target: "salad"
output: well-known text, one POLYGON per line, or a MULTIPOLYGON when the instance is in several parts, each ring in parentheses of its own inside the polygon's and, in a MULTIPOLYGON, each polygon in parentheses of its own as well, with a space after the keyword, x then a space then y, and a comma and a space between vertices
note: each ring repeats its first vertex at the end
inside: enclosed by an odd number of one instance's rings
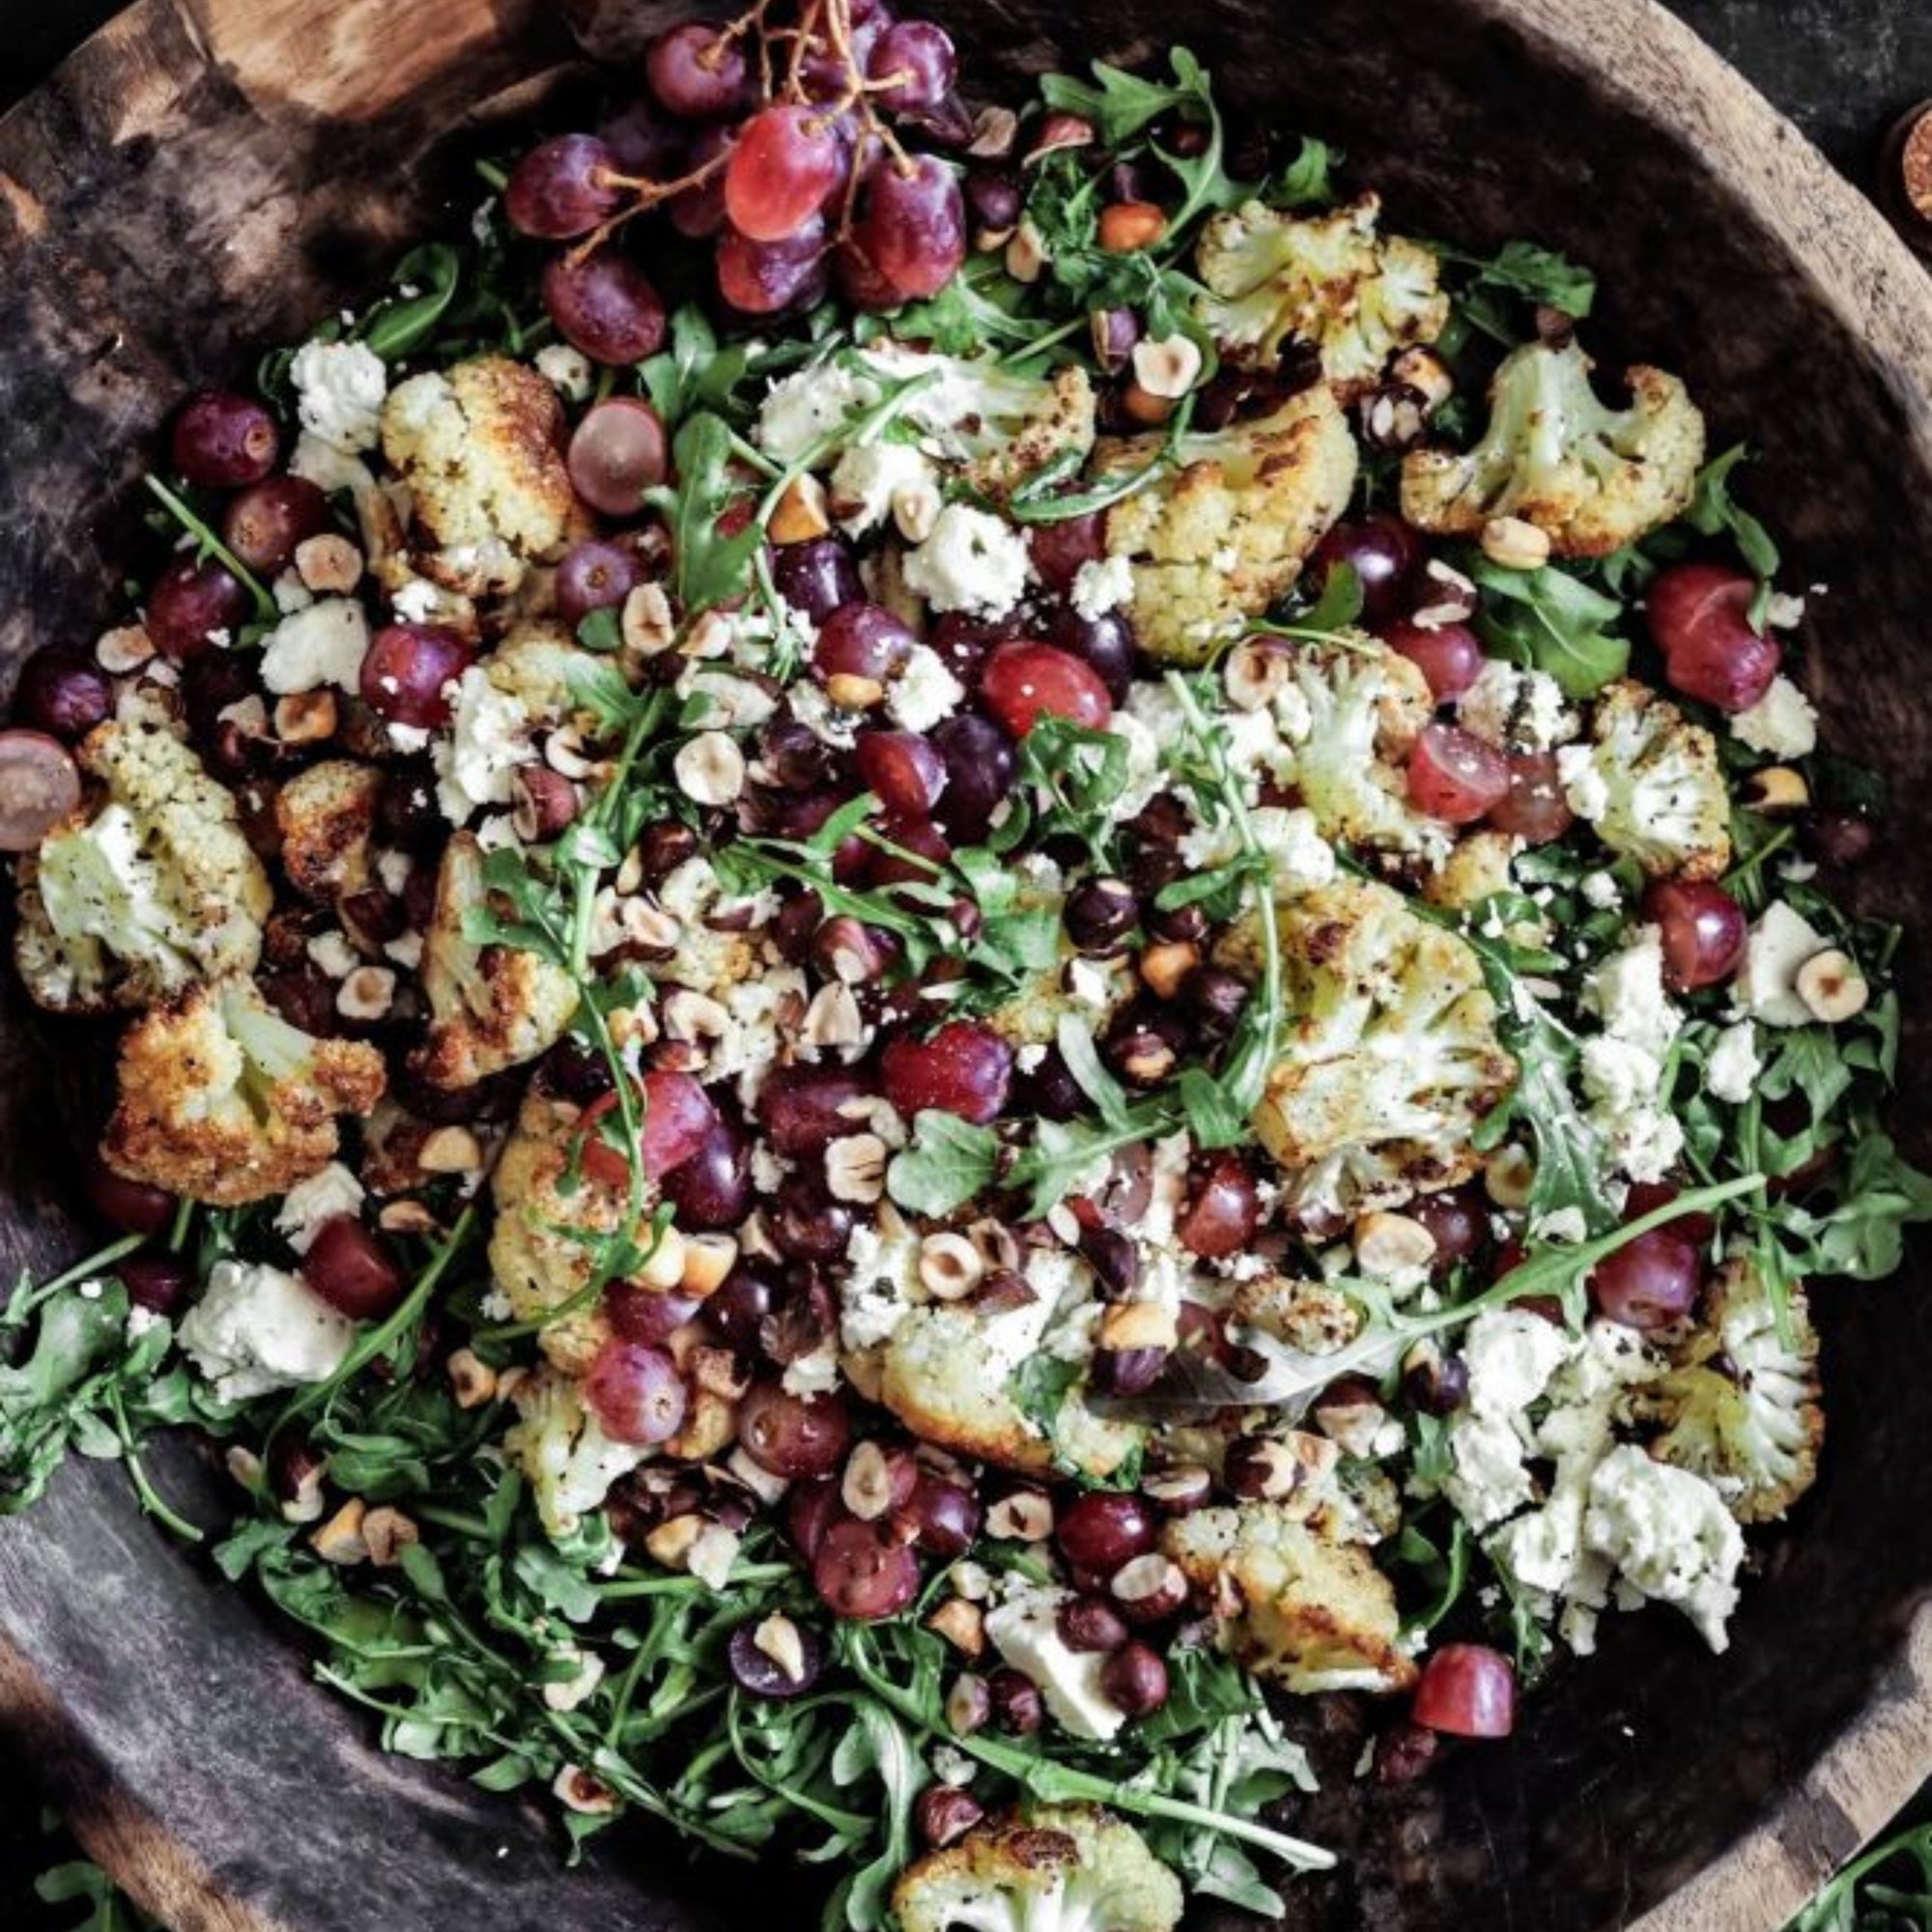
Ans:
POLYGON ((1365 1746, 1340 1775, 1401 1781, 1513 1726, 1518 1690, 1642 1608, 1721 1651, 1760 1538, 1813 1483, 1825 1430, 1813 1286, 1889 1275, 1932 1195, 1884 1129, 1900 1032, 1891 931, 1833 896, 1875 846, 1879 781, 1825 749, 1795 671, 1807 605, 1680 379, 1592 363, 1589 273, 1529 242, 1485 256, 1403 232, 1321 142, 1228 127, 1201 64, 1046 75, 1025 106, 976 102, 944 28, 864 0, 806 0, 667 31, 590 125, 492 162, 468 235, 411 254, 389 291, 181 410, 150 478, 156 541, 121 625, 28 660, 0 744, 0 847, 14 854, 14 968, 40 1009, 113 1028, 114 1093, 85 1181, 110 1243, 11 1301, 0 1378, 0 1499, 25 1507, 71 1451, 121 1458, 156 1522, 279 1606, 394 1751, 453 1762, 489 1789, 550 1788, 573 1844, 638 1813, 713 1854, 799 1857, 827 1878, 827 1928, 1172 1931, 1191 1895, 1267 1913, 1331 1854, 1297 1832, 1327 1712, 1365 1746), (237 1496, 225 1528, 191 1521, 156 1489, 142 1443, 177 1425, 218 1446, 237 1496))

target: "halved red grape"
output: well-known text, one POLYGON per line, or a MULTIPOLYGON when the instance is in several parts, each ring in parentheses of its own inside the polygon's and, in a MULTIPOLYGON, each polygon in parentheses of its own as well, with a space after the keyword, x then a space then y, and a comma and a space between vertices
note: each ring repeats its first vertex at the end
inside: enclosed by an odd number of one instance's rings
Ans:
MULTIPOLYGON (((643 509, 643 492, 664 483, 668 472, 667 440, 662 420, 649 403, 634 397, 613 397, 589 409, 573 433, 565 458, 573 486, 583 500, 607 516, 619 519, 638 517, 643 509)), ((632 583, 643 574, 632 559, 632 583)))
POLYGON ((733 1680, 748 1693, 762 1699, 781 1701, 804 1694, 812 1688, 822 1673, 825 1654, 823 1640, 807 1625, 790 1624, 798 1645, 797 1675, 792 1674, 792 1661, 782 1662, 759 1646, 760 1621, 747 1621, 733 1632, 727 1646, 727 1660, 733 1680))
POLYGON ((47 833, 76 810, 82 797, 78 768, 69 751, 55 739, 38 731, 0 729, 0 853, 34 851, 47 833))
POLYGON ((944 757, 930 741, 918 733, 900 730, 879 730, 863 733, 856 742, 855 758, 861 780, 867 789, 876 794, 887 810, 921 819, 930 813, 945 789, 949 774, 944 757))
POLYGON ((183 662, 202 654, 219 641, 230 641, 251 611, 250 594, 233 574, 217 562, 184 557, 169 565, 150 589, 145 615, 146 628, 157 651, 174 662, 183 662))
POLYGON ((673 114, 690 121, 716 121, 733 117, 750 103, 753 80, 741 40, 727 37, 724 29, 710 22, 690 21, 669 30, 653 43, 644 61, 647 79, 657 99, 673 114))
POLYGON ((611 1439, 631 1444, 653 1445, 667 1440, 681 1429, 688 1406, 688 1392, 668 1352, 662 1349, 612 1336, 599 1351, 582 1384, 583 1400, 611 1439))
POLYGON ((571 254, 557 255, 545 269, 541 285, 545 307, 565 341, 595 362, 611 366, 633 365, 656 354, 665 339, 667 321, 663 300, 641 268, 614 245, 607 244, 579 259, 571 254))
POLYGON ((978 843, 985 838, 995 813, 1010 795, 1017 776, 1017 759, 1012 742, 997 724, 976 713, 964 712, 947 720, 937 726, 931 736, 948 768, 948 782, 935 810, 936 820, 951 838, 962 843, 978 843))
POLYGON ((1641 901, 1642 918, 1660 927, 1666 987, 1683 993, 1721 982, 1731 977, 1743 959, 1747 938, 1747 922, 1741 904, 1713 881, 1657 880, 1648 887, 1641 901))
POLYGON ((846 148, 829 118, 810 106, 780 102, 763 108, 746 121, 724 171, 725 209, 735 229, 748 240, 771 242, 793 237, 818 213, 843 178, 848 159, 846 148))
POLYGON ((886 1098, 907 1121, 926 1108, 945 1112, 980 1125, 995 1120, 1006 1105, 1012 1076, 1013 1055, 1009 1044, 988 1027, 967 1019, 948 1022, 925 1039, 903 1034, 889 1042, 881 1055, 880 1069, 886 1098))
POLYGON ((1491 1647, 1472 1644, 1445 1644, 1427 1660, 1415 1694, 1412 1715, 1415 1722, 1431 1730, 1472 1739, 1496 1739, 1509 1736, 1514 1727, 1517 1685, 1514 1670, 1507 1659, 1491 1647))
POLYGON ((31 655, 23 664, 14 696, 13 714, 18 724, 68 742, 76 742, 114 713, 113 682, 86 651, 68 645, 48 645, 31 655))
POLYGON ((693 1157, 718 1126, 719 1119, 716 1107, 700 1084, 689 1073, 654 1069, 642 1076, 642 1151, 646 1176, 655 1181, 693 1157))
POLYGON ((450 704, 445 689, 475 662, 475 647, 461 635, 443 626, 410 623, 384 627, 372 639, 360 671, 359 688, 363 701, 381 717, 407 727, 435 729, 449 723, 450 704))
POLYGON ((1470 689, 1482 673, 1486 661, 1479 639, 1467 626, 1452 622, 1426 629, 1399 619, 1388 624, 1382 634, 1389 646, 1418 665, 1437 703, 1453 700, 1470 689))
POLYGON ((230 489, 245 486, 266 476, 272 468, 279 449, 279 434, 273 417, 260 402, 225 390, 208 390, 191 397, 177 416, 171 433, 170 453, 174 469, 189 482, 206 488, 230 489))
POLYGON ((874 1620, 897 1614, 908 1606, 918 1595, 921 1579, 918 1558, 910 1548, 895 1542, 875 1524, 854 1520, 837 1523, 825 1532, 812 1562, 813 1584, 821 1599, 838 1615, 856 1620, 874 1620))
POLYGON ((541 240, 571 241, 590 234, 618 211, 623 194, 611 178, 617 172, 614 156, 603 141, 589 134, 570 133, 545 141, 524 155, 512 170, 503 191, 503 209, 511 224, 523 235, 541 240))
POLYGON ((872 1090, 869 1080, 849 1069, 794 1063, 774 1068, 761 1084, 755 1104, 757 1117, 773 1149, 788 1160, 821 1153, 832 1139, 855 1131, 856 1110, 872 1090))
POLYGON ((337 1311, 355 1321, 380 1320, 392 1312, 402 1299, 408 1283, 402 1267, 384 1245, 353 1214, 341 1214, 327 1220, 316 1234, 301 1261, 300 1271, 309 1288, 337 1311))
POLYGON ((1565 835, 1576 817, 1568 802, 1553 752, 1509 753, 1509 789, 1490 810, 1487 820, 1493 828, 1533 844, 1547 843, 1565 835))
POLYGON ((327 498, 317 485, 304 478, 284 475, 266 478, 244 490, 230 502, 222 522, 223 541, 244 566, 266 579, 288 567, 299 544, 331 528, 327 498))
POLYGON ((1702 1283, 1703 1264, 1698 1248, 1673 1223, 1640 1234, 1598 1264, 1589 1276, 1588 1285, 1592 1299, 1602 1315, 1624 1325, 1645 1331, 1667 1326, 1683 1318, 1693 1307, 1702 1283))
POLYGON ((903 622, 890 611, 875 604, 860 602, 842 605, 824 621, 812 647, 811 666, 821 678, 849 676, 885 684, 907 663, 917 639, 903 622))
POLYGON ((1777 671, 1781 654, 1777 641, 1753 630, 1747 613, 1758 589, 1755 579, 1725 565, 1688 562, 1661 571, 1648 592, 1647 612, 1652 633, 1664 657, 1666 681, 1676 690, 1731 714, 1747 708, 1762 697, 1777 671))
POLYGON ((776 1379, 755 1383, 745 1398, 739 1411, 739 1435, 748 1455, 762 1470, 792 1480, 829 1474, 841 1464, 851 1440, 851 1419, 843 1398, 836 1393, 806 1396, 791 1395, 776 1379))
POLYGON ((1103 729, 1113 717, 1113 704, 1104 681, 1094 668, 1066 651, 1046 643, 1019 642, 1000 646, 988 660, 981 684, 981 701, 1012 737, 1023 738, 1042 716, 1060 717, 1091 729, 1103 729))
POLYGON ((1508 792, 1510 783, 1509 762, 1504 753, 1457 726, 1433 723, 1424 728, 1411 752, 1407 767, 1408 797, 1419 810, 1453 824, 1471 823, 1487 814, 1508 792))

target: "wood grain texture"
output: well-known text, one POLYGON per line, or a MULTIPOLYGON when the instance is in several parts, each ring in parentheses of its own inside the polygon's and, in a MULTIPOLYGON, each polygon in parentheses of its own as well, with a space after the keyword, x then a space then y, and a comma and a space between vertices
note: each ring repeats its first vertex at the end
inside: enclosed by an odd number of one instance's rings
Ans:
MULTIPOLYGON (((1641 352, 1683 370, 1725 440, 1749 432, 1767 452, 1752 484, 1807 582, 1821 582, 1804 669, 1834 738, 1885 766, 1896 785, 1889 863, 1872 875, 1872 904, 1932 927, 1932 666, 1918 614, 1932 605, 1932 293, 1907 254, 1787 127, 1666 15, 1635 0, 1231 0, 1188 12, 1181 34, 1219 70, 1239 109, 1334 139, 1407 226, 1483 245, 1525 231, 1594 262, 1605 298, 1588 338, 1605 361, 1641 352)), ((144 0, 0 130, 0 450, 11 482, 0 537, 0 670, 49 634, 87 636, 118 579, 138 446, 188 384, 231 371, 369 284, 384 254, 469 201, 443 139, 566 56, 559 13, 530 0, 144 0)), ((1496 1922, 1514 1932, 1770 1932, 1826 1870, 1892 1811, 1932 1762, 1931 1475, 1921 1392, 1932 1380, 1932 1270, 1921 1251, 1906 1284, 1822 1294, 1833 1424, 1822 1481, 1789 1534, 1772 1538, 1722 1661, 1663 1616, 1610 1621, 1601 1660, 1553 1683, 1508 1748, 1455 1753, 1439 1777, 1398 1793, 1336 1782, 1295 1823, 1345 1850, 1343 1873, 1297 1888, 1290 1923, 1307 1932, 1429 1932, 1496 1922)), ((535 1813, 373 1751, 361 1719, 305 1683, 299 1659, 266 1616, 173 1549, 134 1510, 112 1470, 76 1466, 35 1518, 0 1525, 0 1694, 81 1807, 81 1828, 184 1932, 381 1932, 444 1920, 480 1932, 553 1925, 679 1929, 805 1916, 687 1874, 678 1853, 648 1839, 561 1877, 535 1813)), ((91 1112, 89 1045, 31 1026, 0 998, 0 1268, 71 1252, 75 1232, 61 1211, 64 1152, 91 1112)), ((1054 62, 1152 55, 1180 35, 1162 0, 950 0, 943 12, 976 61, 1013 83, 1054 62)), ((673 8, 567 0, 568 22, 597 50, 627 57, 673 8)), ((1908 1042, 1903 1114, 1921 1151, 1932 1114, 1923 1021, 1908 1042)), ((211 1506, 210 1477, 185 1449, 156 1462, 189 1508, 211 1506)), ((1360 1717, 1336 1704, 1315 1744, 1347 1773, 1360 1717)))

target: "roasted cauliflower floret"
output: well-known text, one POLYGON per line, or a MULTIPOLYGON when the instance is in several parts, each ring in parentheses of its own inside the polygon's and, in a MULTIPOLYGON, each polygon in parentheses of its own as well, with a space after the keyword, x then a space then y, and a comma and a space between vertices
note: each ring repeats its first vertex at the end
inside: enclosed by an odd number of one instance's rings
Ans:
POLYGON ((421 979, 432 1015, 427 1038, 414 1063, 432 1084, 446 1089, 466 1088, 506 1068, 532 1061, 554 1044, 571 1022, 579 1002, 578 989, 567 972, 533 953, 471 937, 466 923, 487 907, 482 853, 473 836, 459 832, 447 846, 439 879, 435 912, 425 943, 421 979))
POLYGON ((34 861, 22 867, 14 951, 17 967, 36 1003, 53 1011, 89 1012, 149 1006, 203 979, 252 972, 260 959, 264 923, 273 903, 270 880, 240 828, 235 799, 207 774, 194 752, 159 726, 106 723, 79 747, 79 762, 102 794, 44 838, 34 861))
POLYGON ((1355 1338, 1362 1326, 1361 1309, 1339 1288, 1325 1281, 1300 1279, 1270 1272, 1236 1284, 1228 1309, 1234 1322, 1256 1329, 1301 1352, 1320 1355, 1338 1351, 1355 1338))
POLYGON ((1277 776, 1293 783, 1324 838, 1351 847, 1393 855, 1436 858, 1449 848, 1447 830, 1419 813, 1408 803, 1404 760, 1434 710, 1428 683, 1414 662, 1363 636, 1343 647, 1299 646, 1292 653, 1290 681, 1273 705, 1284 738, 1293 745, 1293 766, 1277 776))
POLYGON ((1300 216, 1252 202, 1208 221, 1196 253, 1204 293, 1196 312, 1226 360, 1244 366, 1272 367, 1292 340, 1318 347, 1325 378, 1346 397, 1375 385, 1391 355, 1406 346, 1434 343, 1448 321, 1449 301, 1438 286, 1438 263, 1430 251, 1411 241, 1378 235, 1379 198, 1371 193, 1327 213, 1300 216))
POLYGON ((1651 876, 1675 875, 1694 881, 1720 876, 1730 864, 1729 799, 1715 739, 1709 731, 1690 723, 1674 704, 1634 681, 1621 680, 1605 688, 1595 706, 1590 745, 1564 747, 1558 753, 1558 769, 1571 808, 1590 823, 1612 852, 1634 858, 1651 876))
POLYGON ((295 890, 310 899, 327 902, 366 890, 372 882, 372 840, 384 781, 381 769, 350 759, 329 759, 309 768, 289 781, 276 795, 275 811, 282 841, 281 863, 295 890))
POLYGON ((106 1163, 122 1176, 216 1207, 233 1207, 284 1194, 327 1167, 339 1151, 338 1116, 366 1117, 383 1095, 386 1079, 381 1054, 363 1042, 313 1038, 276 1015, 250 980, 238 975, 201 984, 136 1020, 120 1045, 119 1097, 100 1149, 106 1163))
POLYGON ((646 1459, 645 1449, 611 1438, 584 1402, 576 1380, 546 1366, 519 1381, 514 1397, 519 1418, 504 1436, 504 1453, 529 1483, 540 1520, 550 1536, 567 1538, 578 1528, 583 1515, 601 1506, 613 1484, 646 1459))
MULTIPOLYGON (((1466 1179, 1480 1161, 1470 1139, 1483 1117, 1504 1096, 1518 1070, 1495 1035, 1495 1010, 1473 951, 1456 935, 1416 914, 1393 889, 1370 881, 1340 880, 1278 907, 1282 984, 1288 1020, 1281 1050, 1253 1119, 1257 1134, 1282 1167, 1293 1174, 1342 1157, 1350 1163, 1350 1206, 1384 1204, 1466 1179)), ((1221 943, 1222 961, 1252 975, 1260 970, 1259 923, 1252 916, 1221 943)))
POLYGON ((1751 1524, 1781 1518, 1814 1481, 1825 1418, 1819 1404, 1818 1343, 1802 1288, 1788 1290, 1788 1341, 1780 1335, 1777 1308, 1752 1263, 1741 1257, 1725 1264, 1710 1293, 1707 1315, 1666 1376, 1647 1393, 1646 1411, 1666 1426, 1651 1447, 1654 1457, 1705 1478, 1716 1487, 1738 1520, 1751 1524))
POLYGON ((1067 1392, 1060 1407, 1051 1438, 1020 1408, 1011 1384, 1022 1364, 1037 1351, 1053 1311, 1045 1301, 992 1315, 956 1302, 917 1306, 898 1322, 884 1348, 878 1400, 920 1436, 944 1448, 1012 1469, 1044 1474, 1060 1462, 1099 1479, 1118 1468, 1144 1437, 1140 1427, 1099 1417, 1087 1406, 1078 1387, 1067 1392))
MULTIPOLYGON (((515 1126, 497 1160, 492 1182, 497 1216, 488 1252, 493 1276, 518 1321, 540 1321, 585 1293, 593 1277, 594 1259, 588 1242, 620 1230, 629 1205, 626 1191, 582 1171, 566 1192, 574 1147, 582 1131, 580 1109, 534 1090, 525 1095, 515 1126)), ((610 1332, 599 1308, 591 1305, 550 1323, 541 1331, 541 1346, 551 1360, 569 1373, 583 1374, 610 1332)))
POLYGON ((555 390, 539 373, 501 356, 488 355, 407 380, 390 392, 383 412, 383 452, 410 491, 416 530, 434 555, 422 559, 426 572, 450 588, 471 593, 515 589, 529 562, 553 555, 564 541, 575 499, 561 452, 564 420, 555 390))
POLYGON ((1557 347, 1536 342, 1515 351, 1500 366, 1491 388, 1491 424, 1470 451, 1414 450, 1403 462, 1400 507, 1408 523, 1439 535, 1477 535, 1492 518, 1518 517, 1544 530, 1559 557, 1599 557, 1629 545, 1683 513, 1691 500, 1705 447, 1704 420, 1678 378, 1650 367, 1627 371, 1633 405, 1619 412, 1601 403, 1590 382, 1591 361, 1574 341, 1557 347))
POLYGON ((1255 1504, 1201 1510, 1166 1525, 1160 1545, 1216 1616, 1220 1642, 1247 1670, 1294 1693, 1309 1694, 1340 1688, 1398 1691, 1414 1683, 1416 1668, 1398 1646, 1400 1624, 1392 1586, 1361 1547, 1328 1542, 1283 1505, 1255 1504))
MULTIPOLYGON (((1307 555, 1347 506, 1358 470, 1356 448, 1339 405, 1325 385, 1290 399, 1271 416, 1217 432, 1181 437, 1173 465, 1107 513, 1108 553, 1130 560, 1135 585, 1127 610, 1142 646, 1157 659, 1184 665, 1200 664, 1247 620, 1261 615, 1293 583, 1307 555)), ((1157 435, 1104 443, 1096 467, 1100 480, 1156 463, 1166 440, 1157 435)))
POLYGON ((926 1855, 902 1871, 894 1888, 891 1905, 904 1932, 1173 1932, 1183 1911, 1183 1891, 1176 1876, 1152 1855, 1136 1830, 1094 1805, 1039 1808, 1029 1820, 1013 1815, 977 1827, 956 1843, 926 1855))
POLYGON ((1095 440, 1095 403, 1086 370, 1070 363, 1043 378, 1017 375, 995 364, 954 363, 940 393, 951 419, 941 440, 965 462, 964 479, 971 489, 1001 501, 1049 464, 1065 460, 1070 469, 1086 459, 1095 440))

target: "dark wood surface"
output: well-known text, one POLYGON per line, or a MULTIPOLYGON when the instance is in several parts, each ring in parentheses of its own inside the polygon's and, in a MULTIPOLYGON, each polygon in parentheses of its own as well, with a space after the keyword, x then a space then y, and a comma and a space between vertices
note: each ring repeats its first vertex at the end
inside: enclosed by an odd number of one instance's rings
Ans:
MULTIPOLYGON (((1792 156, 1762 157, 1771 136, 1618 1, 1465 10, 1324 0, 1295 8, 1224 5, 1203 28, 1208 51, 1259 86, 1278 77, 1294 114, 1340 139, 1412 219, 1480 239, 1528 224, 1593 256, 1607 272, 1610 327, 1677 357, 1733 432, 1748 425, 1772 446, 1766 493, 1804 547, 1806 572, 1834 581, 1811 670, 1838 734, 1874 750, 1906 780, 1899 851, 1924 853, 1932 837, 1925 716, 1898 705, 1896 666, 1923 652, 1913 618, 1932 594, 1932 469, 1905 338, 1928 314, 1900 259, 1869 245, 1792 156), (1512 26, 1452 27, 1461 13, 1512 14, 1596 46, 1605 81, 1550 74, 1512 26), (1671 100, 1677 132, 1654 132, 1643 104, 1671 100), (1823 280, 1790 268, 1794 247, 1823 280)), ((1699 1932, 1752 1925, 1874 1825, 1872 1791, 1905 1789, 1895 1759, 1924 1748, 1922 1687, 1895 1637, 1932 1576, 1924 1538, 1891 1533, 1932 1512, 1932 1481, 1910 1403, 1932 1371, 1932 1304, 1903 1289, 1828 1310, 1835 1386, 1867 1399, 1841 1402, 1833 1462, 1799 1537, 1773 1549, 1774 1577, 1747 1605, 1734 1656, 1716 1666, 1653 1620, 1617 1628, 1606 1660, 1535 1713, 1531 1739, 1447 1789, 1309 1820, 1361 1848, 1352 1877, 1310 1898, 1328 1923, 1424 1928, 1462 1922, 1503 1886, 1520 1932, 1617 1924, 1786 1800, 1744 1882, 1677 1921, 1699 1932), (1819 1742, 1872 1708, 1897 1720, 1802 1803, 1790 1794, 1819 1742)), ((114 1681, 145 1630, 206 1628, 221 1640, 186 1659, 147 1658, 153 1672, 185 1662, 197 1686, 171 1725, 148 1731, 155 1803, 173 1816, 224 1804, 247 1828, 215 1838, 223 1886, 237 1896, 276 1897, 275 1864, 318 1882, 311 1828, 292 1776, 238 1807, 225 1776, 265 1723, 304 1716, 285 1741, 291 1768, 343 1786, 358 1860, 399 1819, 398 1865, 450 1860, 491 1876, 495 1842, 533 1835, 443 1779, 371 1763, 353 1719, 295 1701, 290 1671, 225 1597, 180 1569, 156 1571, 151 1536, 88 1470, 64 1492, 87 1520, 54 1563, 27 1567, 43 1591, 119 1592, 112 1616, 81 1607, 39 1653, 67 1705, 125 1750, 152 1687, 114 1681), (171 1751, 178 1790, 157 1788, 171 1751)), ((1686 0, 1685 14, 1736 36, 1747 66, 1791 82, 1784 99, 1854 167, 1900 99, 1932 91, 1932 21, 1891 0, 1686 0)), ((431 1889, 414 1902, 486 1932, 566 1918, 577 1926, 654 1922, 609 1889, 552 1896, 548 1871, 510 1861, 480 1901, 431 1889)), ((136 378, 128 392, 100 398, 102 422, 124 428, 156 412, 185 325, 210 324, 222 278, 210 268, 202 296, 165 331, 134 305, 136 378)), ((243 267, 220 312, 245 334, 300 306, 304 286, 243 267)), ((1158 43, 1170 17, 1150 0, 1094 11, 1080 51, 1158 43)), ((316 1893, 298 1932, 404 1924, 349 1884, 316 1893)), ((345 194, 398 128, 371 111, 346 146, 330 137, 331 191, 345 194)), ((191 39, 154 36, 129 48, 154 101, 200 57, 191 39)), ((54 597, 92 530, 84 522, 35 562, 37 594, 54 597)), ((1039 56, 1012 20, 1057 23, 1073 9, 1000 9, 1000 45, 1039 56)), ((0 614, 25 633, 19 552, 0 559, 0 614)), ((1889 875, 1894 906, 1932 905, 1922 863, 1889 875)), ((117 447, 99 438, 96 469, 50 479, 84 504, 117 447)), ((99 1769, 51 1752, 37 1762, 84 1795, 99 1769)), ((16 1699, 54 1734, 59 1714, 15 1681, 16 1699)), ((235 34, 245 6, 193 8, 235 34)), ((225 353, 219 332, 193 339, 208 368, 225 353)), ((272 118, 259 156, 302 126, 272 118)), ((1925 1121, 1930 1087, 1921 1074, 1910 1106, 1925 1121)), ((187 255, 214 250, 218 236, 190 236, 187 255)))

